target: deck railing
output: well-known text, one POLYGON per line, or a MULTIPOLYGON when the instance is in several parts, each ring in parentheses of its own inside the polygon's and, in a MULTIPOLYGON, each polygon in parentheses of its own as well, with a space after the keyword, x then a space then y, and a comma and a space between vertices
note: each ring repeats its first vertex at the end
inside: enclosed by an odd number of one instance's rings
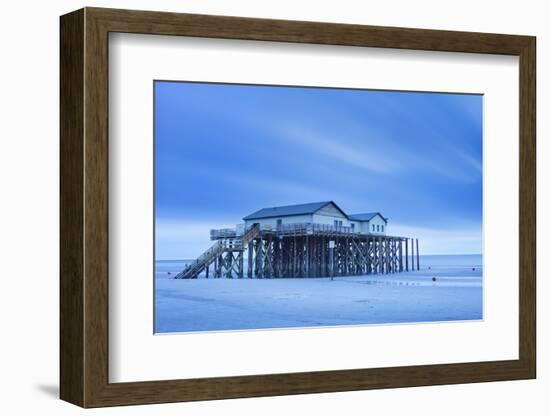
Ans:
MULTIPOLYGON (((337 234, 359 234, 354 228, 346 226, 337 226, 328 224, 308 223, 292 223, 290 224, 282 224, 275 226, 264 224, 260 226, 260 232, 273 232, 279 234, 289 235, 296 234, 314 234, 318 233, 337 234)), ((237 238, 237 233, 235 228, 227 228, 223 229, 214 229, 210 230, 210 236, 212 240, 218 239, 233 238, 237 238)), ((249 231, 251 227, 246 230, 249 231)))
POLYGON ((283 224, 277 227, 276 231, 285 234, 304 233, 308 234, 321 233, 346 234, 350 234, 354 233, 354 229, 352 227, 344 226, 337 226, 328 224, 308 223, 294 223, 290 224, 283 224))
POLYGON ((222 229, 214 229, 210 230, 210 235, 211 239, 230 238, 235 238, 236 236, 236 229, 234 228, 226 228, 222 229))

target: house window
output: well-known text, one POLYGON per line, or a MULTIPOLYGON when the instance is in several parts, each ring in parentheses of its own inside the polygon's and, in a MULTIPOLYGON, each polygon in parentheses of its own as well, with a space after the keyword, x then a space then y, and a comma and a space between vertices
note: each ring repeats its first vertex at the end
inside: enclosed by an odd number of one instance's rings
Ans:
POLYGON ((353 233, 355 226, 355 225, 353 222, 351 225, 351 230, 353 233))
POLYGON ((277 219, 277 228, 281 228, 282 226, 282 219, 277 219))
POLYGON ((373 223, 372 228, 372 232, 376 231, 375 230, 375 226, 373 223))
POLYGON ((334 219, 334 223, 335 227, 341 227, 343 225, 343 221, 335 220, 334 219))
POLYGON ((380 230, 380 228, 378 224, 376 227, 376 231, 379 232, 380 230))
POLYGON ((381 232, 384 232, 384 225, 381 225, 381 232))

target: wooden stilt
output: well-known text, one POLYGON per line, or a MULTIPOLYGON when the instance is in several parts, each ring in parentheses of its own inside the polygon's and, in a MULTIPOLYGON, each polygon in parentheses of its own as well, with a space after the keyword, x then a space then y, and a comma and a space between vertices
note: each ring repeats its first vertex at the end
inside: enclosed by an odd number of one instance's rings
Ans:
POLYGON ((409 270, 409 260, 408 245, 409 239, 407 238, 403 241, 405 241, 405 268, 408 273, 409 270))
POLYGON ((238 278, 242 279, 244 276, 244 251, 240 251, 238 255, 238 261, 237 259, 238 269, 238 273, 237 271, 238 278))
POLYGON ((419 267, 419 254, 418 243, 418 239, 416 239, 416 248, 417 264, 417 270, 421 269, 419 267))
POLYGON ((411 239, 411 270, 414 271, 415 269, 415 263, 414 246, 414 239, 411 239))
POLYGON ((256 260, 256 277, 261 278, 265 277, 264 276, 264 262, 263 258, 264 250, 264 240, 260 239, 257 245, 256 260))
POLYGON ((328 253, 329 257, 329 274, 332 279, 334 276, 334 258, 335 242, 331 240, 329 243, 328 253))
POLYGON ((399 239, 399 271, 402 272, 403 270, 403 239, 399 239))
POLYGON ((247 269, 247 276, 248 278, 252 278, 253 274, 253 256, 254 250, 253 245, 254 247, 254 242, 253 240, 248 243, 248 250, 247 269))
POLYGON ((306 236, 305 239, 304 249, 305 251, 304 272, 304 276, 309 277, 309 271, 310 261, 309 256, 310 258, 309 241, 309 236, 306 236))

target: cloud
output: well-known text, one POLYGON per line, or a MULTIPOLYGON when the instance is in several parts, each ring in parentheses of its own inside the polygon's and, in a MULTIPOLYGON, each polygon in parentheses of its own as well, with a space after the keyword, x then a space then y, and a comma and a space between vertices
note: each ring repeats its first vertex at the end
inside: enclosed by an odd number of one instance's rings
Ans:
MULTIPOLYGON (((375 147, 357 143, 357 139, 352 145, 346 144, 350 141, 340 139, 342 137, 330 136, 311 127, 303 125, 293 124, 283 128, 280 138, 285 138, 297 142, 307 147, 308 152, 320 153, 331 158, 360 169, 378 173, 394 173, 399 170, 400 164, 395 160, 386 156, 387 152, 382 152, 375 147)), ((342 134, 346 134, 345 130, 342 134)))
POLYGON ((390 222, 387 230, 390 235, 406 237, 419 239, 419 250, 421 255, 426 254, 439 254, 443 255, 454 254, 480 254, 483 250, 483 237, 481 225, 477 227, 472 225, 461 228, 437 228, 419 227, 397 224, 393 224, 390 222))
POLYGON ((235 227, 236 220, 227 220, 189 221, 174 219, 156 219, 155 226, 155 256, 156 260, 176 259, 195 259, 214 243, 209 238, 211 229, 230 228, 235 227))
MULTIPOLYGON (((395 141, 388 132, 368 124, 363 121, 359 122, 352 118, 344 116, 337 120, 332 120, 332 124, 336 124, 341 127, 338 133, 328 130, 318 123, 314 125, 308 122, 278 122, 268 127, 272 131, 277 131, 279 139, 292 141, 303 146, 307 154, 315 153, 328 157, 349 167, 363 170, 369 173, 396 177, 400 174, 418 172, 432 174, 460 182, 470 183, 479 179, 482 168, 481 161, 457 145, 455 141, 449 139, 449 129, 429 126, 430 146, 420 143, 416 145, 404 146, 402 140, 395 141)), ((422 132, 412 129, 400 133, 413 139, 422 132)), ((408 118, 398 121, 403 125, 413 125, 413 121, 408 118)))

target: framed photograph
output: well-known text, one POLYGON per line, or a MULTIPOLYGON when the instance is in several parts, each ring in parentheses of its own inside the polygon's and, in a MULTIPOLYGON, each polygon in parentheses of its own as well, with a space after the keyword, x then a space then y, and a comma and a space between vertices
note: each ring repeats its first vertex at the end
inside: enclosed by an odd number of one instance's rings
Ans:
POLYGON ((535 290, 536 207, 535 176, 535 37, 91 8, 61 16, 61 399, 85 407, 92 407, 526 379, 536 377, 535 290))

